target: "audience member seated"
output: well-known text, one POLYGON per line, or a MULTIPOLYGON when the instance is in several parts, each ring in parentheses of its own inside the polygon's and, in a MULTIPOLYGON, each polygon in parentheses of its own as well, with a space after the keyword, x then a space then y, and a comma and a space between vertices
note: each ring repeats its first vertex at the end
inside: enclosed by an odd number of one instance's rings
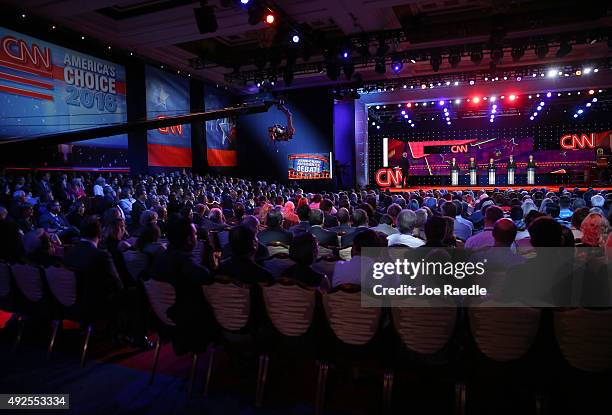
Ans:
POLYGON ((303 233, 298 235, 294 238, 290 248, 289 255, 295 264, 283 272, 282 277, 296 280, 306 285, 314 287, 319 287, 326 278, 325 275, 319 273, 313 270, 312 266, 318 255, 318 247, 316 237, 309 233, 303 233))
POLYGON ((397 229, 392 226, 394 222, 392 217, 388 214, 383 214, 380 219, 379 223, 377 226, 370 228, 376 232, 380 232, 386 236, 399 233, 397 229))
POLYGON ((267 213, 267 226, 265 230, 261 231, 256 235, 261 244, 266 245, 272 242, 279 242, 285 245, 289 246, 293 238, 293 233, 283 229, 283 215, 279 209, 273 209, 267 213))
POLYGON ((70 207, 69 214, 68 212, 67 219, 69 224, 77 229, 81 229, 85 216, 86 209, 84 203, 80 200, 76 200, 70 207))
POLYGON ((36 228, 34 218, 34 210, 32 205, 26 202, 26 203, 21 204, 20 209, 20 215, 17 220, 17 223, 21 232, 25 234, 32 231, 36 228))
POLYGON ((323 226, 328 229, 333 228, 339 225, 339 222, 337 218, 333 213, 336 213, 334 208, 333 203, 330 199, 324 199, 320 202, 319 207, 323 212, 324 217, 324 221, 323 226))
POLYGON ((369 221, 367 213, 362 209, 355 209, 352 216, 353 232, 348 233, 341 237, 341 247, 344 248, 352 245, 354 238, 360 233, 370 229, 368 228, 369 221))
POLYGON ((465 246, 466 249, 471 249, 476 250, 493 246, 495 242, 492 233, 495 223, 500 219, 504 217, 503 211, 498 206, 490 206, 484 210, 484 228, 482 231, 467 239, 465 246))
POLYGON ((227 276, 233 279, 246 283, 250 283, 269 282, 273 281, 273 276, 264 268, 259 265, 255 262, 255 256, 259 242, 256 237, 256 233, 250 228, 244 225, 240 225, 233 228, 229 231, 229 245, 231 249, 232 255, 221 262, 216 272, 218 276, 227 276))
POLYGON ((56 254, 55 246, 60 242, 56 241, 53 241, 51 236, 43 229, 39 228, 25 234, 23 240, 26 261, 35 265, 41 266, 46 268, 52 266, 58 267, 62 265, 63 261, 61 257, 56 254))
POLYGON ((388 246, 396 246, 401 245, 416 248, 425 244, 424 241, 414 236, 413 235, 414 228, 417 220, 417 215, 412 210, 404 209, 397 215, 397 224, 399 232, 391 235, 387 238, 388 246))
POLYGON ((324 214, 321 209, 315 208, 310 211, 309 220, 310 227, 309 232, 313 234, 317 238, 319 245, 325 246, 334 247, 338 246, 338 235, 334 232, 330 230, 323 228, 324 218, 324 214))
POLYGON ((381 247, 380 240, 375 232, 367 228, 354 234, 354 238, 352 242, 351 257, 350 261, 338 261, 335 266, 332 279, 332 286, 335 287, 344 284, 352 284, 361 285, 361 278, 362 262, 367 265, 368 262, 373 262, 371 258, 362 257, 362 249, 366 247, 381 247))
POLYGON ((425 231, 426 242, 422 247, 448 247, 448 245, 444 243, 447 233, 447 222, 444 217, 438 216, 430 216, 425 224, 424 233, 425 231))
POLYGON ((337 213, 337 218, 340 225, 330 228, 330 230, 339 234, 343 235, 354 232, 355 228, 351 227, 350 222, 350 214, 348 209, 342 206, 337 213))
POLYGON ((295 211, 295 205, 292 201, 287 201, 282 209, 282 213, 284 221, 283 222, 285 229, 288 229, 298 224, 300 220, 295 211))
POLYGON ((311 208, 307 204, 303 204, 298 206, 297 211, 297 215, 299 219, 299 223, 289 228, 289 231, 296 235, 300 233, 307 232, 310 230, 310 224, 309 220, 311 208))
POLYGON ((512 246, 515 240, 517 232, 517 227, 511 219, 503 218, 496 221, 492 231, 492 235, 494 239, 494 245, 476 252, 472 257, 474 261, 479 261, 487 259, 487 265, 485 269, 495 271, 506 271, 512 267, 526 262, 523 256, 514 252, 512 246))
POLYGON ((582 221, 580 229, 582 233, 581 242, 576 246, 585 247, 604 247, 605 245, 609 229, 609 224, 606 218, 599 213, 591 213, 582 221))

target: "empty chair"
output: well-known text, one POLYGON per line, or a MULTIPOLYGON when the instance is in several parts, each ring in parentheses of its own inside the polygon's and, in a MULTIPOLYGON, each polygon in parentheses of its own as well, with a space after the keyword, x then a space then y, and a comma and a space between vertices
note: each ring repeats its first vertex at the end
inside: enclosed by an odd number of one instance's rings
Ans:
POLYGON ((612 370, 612 310, 603 310, 575 309, 574 310, 560 311, 554 313, 554 323, 556 338, 563 356, 572 367, 588 372, 602 372, 612 370))
MULTIPOLYGON (((383 385, 383 403, 387 409, 391 404, 394 379, 394 367, 402 365, 408 371, 414 368, 414 358, 422 357, 421 361, 430 362, 432 357, 444 351, 447 347, 454 334, 457 318, 457 310, 454 304, 449 302, 411 298, 406 300, 393 300, 391 309, 393 326, 400 343, 400 349, 386 373, 383 385), (411 355, 405 364, 401 364, 403 355, 411 355)), ((432 365, 423 363, 424 370, 429 371, 432 365)), ((436 363, 442 362, 447 363, 446 359, 439 359, 436 363)))
MULTIPOLYGON (((259 287, 235 281, 225 276, 219 276, 214 283, 203 287, 204 295, 211 308, 215 318, 222 331, 221 340, 229 349, 233 347, 251 350, 256 346, 252 329, 255 325, 254 321, 251 290, 259 287)), ((269 358, 264 354, 260 354, 256 391, 256 399, 263 394, 261 386, 267 375, 268 364, 269 358)), ((210 381, 215 351, 213 346, 211 354, 205 387, 207 391, 210 381)))
POLYGON ((269 351, 264 354, 265 370, 256 394, 256 406, 260 407, 263 400, 263 395, 267 377, 267 368, 271 351, 278 353, 289 353, 293 359, 297 353, 302 354, 313 349, 312 342, 306 340, 307 335, 311 333, 311 328, 315 311, 316 299, 316 289, 302 285, 294 280, 283 278, 270 285, 261 284, 262 294, 266 311, 272 325, 277 335, 270 339, 266 348, 269 351))
MULTIPOLYGON (((171 336, 172 329, 176 324, 168 317, 167 312, 170 307, 175 303, 176 295, 175 289, 171 284, 157 281, 153 279, 149 279, 143 283, 149 303, 157 319, 156 329, 157 333, 157 338, 155 348, 154 357, 149 383, 153 384, 158 363, 162 340, 171 336)), ((193 374, 189 379, 193 381, 193 374)), ((193 388, 191 384, 190 390, 193 388)))
POLYGON ((78 300, 77 289, 77 278, 73 271, 63 267, 49 267, 44 270, 48 286, 52 296, 55 300, 57 307, 54 311, 53 330, 47 352, 48 359, 51 355, 57 338, 58 332, 62 327, 62 323, 64 319, 78 322, 86 328, 85 337, 81 353, 81 366, 84 366, 89 343, 93 329, 93 323, 91 319, 84 310, 78 300))
POLYGON ((319 371, 316 404, 316 412, 320 413, 323 409, 325 392, 330 359, 334 359, 338 365, 340 360, 348 359, 347 363, 351 366, 358 364, 359 358, 364 355, 368 358, 376 355, 368 346, 373 346, 373 341, 378 332, 382 313, 382 309, 378 307, 361 307, 361 291, 360 286, 351 284, 343 284, 328 292, 322 292, 322 300, 327 322, 335 338, 332 345, 327 346, 333 351, 327 358, 319 361, 319 371))

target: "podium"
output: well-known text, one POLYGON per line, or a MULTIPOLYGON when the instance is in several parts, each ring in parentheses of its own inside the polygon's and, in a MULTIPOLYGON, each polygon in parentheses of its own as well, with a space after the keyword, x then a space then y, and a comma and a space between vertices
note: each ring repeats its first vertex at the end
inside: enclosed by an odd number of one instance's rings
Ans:
POLYGON ((530 185, 535 185, 535 167, 528 167, 527 170, 527 184, 530 185))
POLYGON ((489 185, 495 185, 496 179, 496 169, 494 168, 489 167, 488 170, 488 181, 489 185))
POLYGON ((476 186, 477 184, 477 170, 473 168, 469 170, 470 184, 470 186, 476 186))
POLYGON ((508 185, 514 185, 515 183, 515 171, 516 169, 511 167, 507 169, 507 179, 508 185))
POLYGON ((451 167, 451 185, 454 186, 458 186, 459 184, 459 169, 455 166, 456 167, 451 167))

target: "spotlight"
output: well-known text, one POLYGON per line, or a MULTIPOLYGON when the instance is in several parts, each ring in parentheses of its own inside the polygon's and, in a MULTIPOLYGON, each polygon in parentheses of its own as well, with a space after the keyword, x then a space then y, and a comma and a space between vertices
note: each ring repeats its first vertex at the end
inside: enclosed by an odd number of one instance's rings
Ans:
POLYGON ((401 71, 403 67, 403 63, 402 60, 396 57, 392 59, 392 69, 395 74, 399 74, 401 71))
POLYGON ((300 38, 299 35, 296 34, 292 36, 292 42, 297 44, 298 43, 300 42, 300 38))
POLYGON ((571 44, 567 41, 562 41, 560 44, 559 48, 556 53, 556 57, 560 58, 565 56, 569 54, 572 50, 572 48, 571 44))
POLYGON ((530 120, 534 120, 534 117, 532 116, 530 116, 530 120))
MULTIPOLYGON (((440 100, 439 103, 440 106, 442 106, 446 103, 445 102, 444 100, 440 100)), ((446 108, 445 109, 446 111, 446 108)))
POLYGON ((539 111, 541 111, 542 107, 541 106, 537 106, 536 110, 537 109, 539 111))
POLYGON ((470 80, 469 82, 469 86, 470 84, 471 86, 475 84, 475 81, 474 80, 470 80))
POLYGON ((473 103, 479 103, 480 101, 480 97, 476 96, 477 97, 473 97, 472 100, 473 103))
POLYGON ((266 24, 270 25, 274 24, 275 20, 275 15, 270 11, 268 11, 266 15, 264 20, 266 24))
POLYGON ((580 108, 577 112, 578 114, 582 114, 584 111, 581 109, 580 108))
POLYGON ((545 102, 543 101, 542 101, 538 104, 543 107, 544 105, 545 107, 545 102))
POLYGON ((591 107, 592 104, 589 102, 590 103, 586 103, 586 107, 591 107))
POLYGON ((535 48, 535 53, 538 58, 542 59, 547 55, 549 51, 549 47, 547 43, 546 42, 542 42, 538 44, 537 44, 535 48))
POLYGON ((573 117, 576 118, 578 117, 578 114, 574 114, 573 117))
POLYGON ((375 72, 378 74, 384 74, 386 71, 386 65, 384 57, 382 58, 378 58, 375 63, 375 72))
POLYGON ((345 59, 348 59, 350 55, 351 54, 347 51, 345 51, 342 53, 342 57, 345 59))
POLYGON ((509 100, 512 101, 514 101, 516 99, 516 95, 513 94, 509 96, 509 100))
POLYGON ((591 95, 592 95, 596 92, 592 89, 591 89, 587 92, 591 95))
POLYGON ((596 102, 599 100, 597 98, 593 98, 592 101, 592 102, 596 102))
POLYGON ((589 74, 592 70, 592 68, 584 68, 583 73, 585 74, 589 74))
POLYGON ((404 110, 402 110, 401 113, 401 115, 406 115, 406 111, 404 110))
POLYGON ((495 96, 491 96, 489 100, 491 101, 489 102, 494 102, 496 101, 496 97, 495 96))
POLYGON ((550 98, 552 95, 552 93, 551 92, 547 92, 546 97, 550 98))
POLYGON ((198 29, 201 34, 211 33, 215 32, 218 28, 218 24, 215 15, 213 6, 207 6, 205 3, 207 2, 202 2, 202 6, 194 9, 194 14, 196 22, 198 29))
POLYGON ((555 69, 550 69, 549 71, 548 69, 547 76, 552 78, 557 76, 558 71, 555 69))
POLYGON ((483 54, 482 50, 475 50, 470 53, 470 60, 475 64, 480 64, 483 58, 483 54))
POLYGON ((455 104, 460 104, 461 100, 459 99, 455 99, 455 104))

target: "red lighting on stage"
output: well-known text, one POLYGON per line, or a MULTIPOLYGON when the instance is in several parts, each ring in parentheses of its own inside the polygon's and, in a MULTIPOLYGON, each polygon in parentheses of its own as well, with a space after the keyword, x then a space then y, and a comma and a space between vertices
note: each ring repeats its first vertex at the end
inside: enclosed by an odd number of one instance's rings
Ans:
POLYGON ((411 103, 407 103, 406 106, 408 108, 412 107, 412 104, 411 103))
POLYGON ((265 20, 266 24, 271 25, 275 22, 275 17, 273 13, 272 12, 268 12, 265 17, 265 20))
POLYGON ((516 95, 512 94, 509 96, 509 100, 512 101, 514 101, 517 97, 516 95))
POLYGON ((477 104, 478 103, 480 102, 480 97, 476 96, 472 98, 472 102, 477 104))

